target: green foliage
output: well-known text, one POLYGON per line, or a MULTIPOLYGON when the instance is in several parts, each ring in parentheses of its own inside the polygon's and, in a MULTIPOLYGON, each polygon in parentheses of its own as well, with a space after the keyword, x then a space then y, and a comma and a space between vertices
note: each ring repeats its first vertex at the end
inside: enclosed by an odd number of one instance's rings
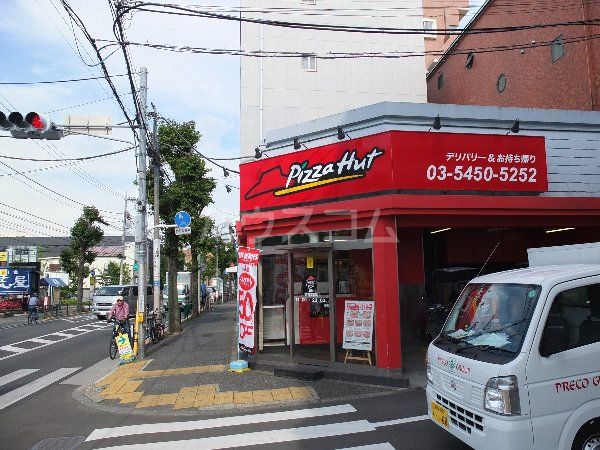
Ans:
POLYGON ((90 206, 85 206, 82 215, 75 223, 71 229, 71 238, 69 247, 61 251, 60 258, 61 265, 64 271, 69 273, 71 279, 76 280, 77 290, 77 310, 82 311, 83 289, 83 280, 89 273, 89 265, 96 259, 96 254, 89 249, 101 242, 104 233, 96 223, 106 224, 102 218, 97 208, 90 206))
MULTIPOLYGON (((120 276, 120 264, 114 261, 110 261, 104 268, 101 275, 98 277, 102 285, 114 285, 119 284, 120 276)), ((123 284, 129 284, 131 280, 129 265, 127 263, 123 263, 123 284)))
MULTIPOLYGON (((170 121, 161 125, 158 130, 158 139, 161 157, 169 168, 171 173, 169 177, 161 177, 159 189, 160 201, 160 219, 162 223, 172 223, 175 215, 178 211, 184 210, 190 213, 192 220, 191 227, 194 233, 201 218, 201 211, 212 202, 211 194, 216 185, 215 181, 208 176, 209 172, 203 159, 193 149, 201 137, 200 133, 196 131, 194 122, 188 122, 179 124, 170 121)), ((182 246, 189 243, 190 239, 186 236, 176 236, 173 229, 167 229, 164 234, 162 250, 161 254, 167 258, 169 264, 161 264, 163 270, 170 266, 173 270, 177 267, 182 267, 179 261, 182 246)), ((180 326, 178 318, 179 309, 175 307, 176 297, 169 295, 169 325, 172 330, 178 330, 180 326)), ((149 171, 147 178, 147 189, 148 203, 152 206, 154 199, 154 181, 149 171)))

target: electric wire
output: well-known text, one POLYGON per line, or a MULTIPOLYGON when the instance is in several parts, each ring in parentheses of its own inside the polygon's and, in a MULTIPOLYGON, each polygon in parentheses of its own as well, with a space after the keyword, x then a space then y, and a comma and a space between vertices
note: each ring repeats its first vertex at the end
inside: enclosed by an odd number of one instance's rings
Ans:
POLYGON ((34 217, 41 219, 42 219, 47 222, 51 223, 55 225, 69 229, 69 227, 65 225, 55 222, 52 221, 46 218, 41 217, 29 212, 20 209, 2 202, 0 202, 0 205, 22 213, 34 217))
MULTIPOLYGON (((105 79, 102 75, 98 77, 91 77, 75 79, 58 80, 48 81, 21 82, 0 82, 0 85, 35 85, 54 84, 75 82, 105 79)), ((111 78, 126 76, 128 74, 119 74, 117 75, 111 75, 111 78)))
POLYGON ((101 154, 88 156, 84 157, 68 158, 40 159, 32 158, 19 157, 4 155, 0 154, 0 158, 12 160, 26 161, 37 162, 48 162, 71 161, 85 161, 102 158, 119 154, 130 151, 136 148, 135 146, 131 146, 126 148, 114 151, 101 154))

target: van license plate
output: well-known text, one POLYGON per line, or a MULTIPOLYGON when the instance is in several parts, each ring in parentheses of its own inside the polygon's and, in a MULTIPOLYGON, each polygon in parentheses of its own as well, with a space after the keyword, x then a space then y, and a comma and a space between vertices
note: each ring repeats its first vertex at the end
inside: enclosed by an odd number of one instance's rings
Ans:
POLYGON ((432 417, 434 421, 446 428, 448 428, 448 410, 432 400, 431 407, 432 417))

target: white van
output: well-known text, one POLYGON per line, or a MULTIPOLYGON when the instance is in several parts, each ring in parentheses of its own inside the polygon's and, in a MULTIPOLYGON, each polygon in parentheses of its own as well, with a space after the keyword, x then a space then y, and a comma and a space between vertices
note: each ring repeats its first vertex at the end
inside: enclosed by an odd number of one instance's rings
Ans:
MULTIPOLYGON (((427 357, 427 398, 430 417, 438 425, 469 445, 477 449, 600 449, 600 270, 598 244, 591 244, 593 264, 573 264, 532 267, 482 276, 474 279, 466 286, 453 308, 440 334, 429 346, 427 357)), ((530 265, 534 259, 544 264, 553 263, 551 247, 538 252, 530 252, 530 265)), ((585 261, 585 246, 562 246, 560 252, 577 253, 585 261)))

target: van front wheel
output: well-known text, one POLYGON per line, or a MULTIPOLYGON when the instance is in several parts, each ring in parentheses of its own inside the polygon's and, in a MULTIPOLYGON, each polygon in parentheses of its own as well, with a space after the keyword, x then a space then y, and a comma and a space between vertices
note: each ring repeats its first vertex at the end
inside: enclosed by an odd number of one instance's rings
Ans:
POLYGON ((572 450, 600 450, 600 419, 597 418, 590 421, 580 429, 576 436, 572 446, 572 450))

